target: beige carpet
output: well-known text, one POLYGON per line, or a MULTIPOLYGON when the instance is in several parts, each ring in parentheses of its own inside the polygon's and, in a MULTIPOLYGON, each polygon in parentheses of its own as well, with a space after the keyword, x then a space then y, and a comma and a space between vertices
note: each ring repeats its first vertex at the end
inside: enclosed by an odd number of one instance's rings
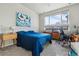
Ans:
MULTIPOLYGON (((67 56, 68 54, 69 49, 62 47, 56 42, 54 41, 52 41, 52 44, 47 44, 44 49, 42 53, 41 52, 41 56, 67 56)), ((1 49, 0 50, 0 56, 31 56, 32 55, 31 51, 26 50, 20 47, 18 47, 14 45, 15 46, 11 46, 1 49)))

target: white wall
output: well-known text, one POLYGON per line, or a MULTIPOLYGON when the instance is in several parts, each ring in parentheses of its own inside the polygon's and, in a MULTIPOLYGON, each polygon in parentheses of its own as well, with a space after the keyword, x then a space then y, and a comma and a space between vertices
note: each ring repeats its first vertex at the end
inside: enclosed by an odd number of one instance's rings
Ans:
POLYGON ((20 4, 9 4, 5 3, 7 4, 0 4, 0 25, 7 26, 9 26, 15 27, 17 28, 15 29, 18 30, 32 30, 32 29, 36 31, 39 31, 39 18, 38 14, 24 6, 20 4), (21 12, 30 16, 31 18, 31 27, 29 28, 30 27, 16 27, 16 19, 16 13, 17 11, 21 12))
POLYGON ((69 9, 69 15, 70 13, 69 19, 70 25, 70 29, 73 33, 75 31, 74 26, 74 25, 79 26, 79 4, 75 4, 77 5, 70 6, 69 9))
POLYGON ((44 25, 44 17, 49 15, 53 15, 54 14, 65 10, 69 10, 69 31, 74 32, 75 31, 74 26, 75 25, 79 25, 79 4, 74 4, 74 5, 67 7, 69 6, 55 10, 45 13, 41 14, 40 15, 39 19, 40 18, 39 22, 40 20, 39 26, 39 30, 42 31, 43 31, 44 25))

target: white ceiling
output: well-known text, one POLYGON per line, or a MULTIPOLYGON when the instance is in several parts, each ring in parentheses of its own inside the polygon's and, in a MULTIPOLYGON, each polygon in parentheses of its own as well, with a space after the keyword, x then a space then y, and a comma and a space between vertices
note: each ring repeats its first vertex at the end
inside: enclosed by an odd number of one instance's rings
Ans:
POLYGON ((69 3, 25 3, 21 4, 23 5, 38 13, 40 14, 41 13, 47 12, 53 10, 63 7, 70 5, 69 3))

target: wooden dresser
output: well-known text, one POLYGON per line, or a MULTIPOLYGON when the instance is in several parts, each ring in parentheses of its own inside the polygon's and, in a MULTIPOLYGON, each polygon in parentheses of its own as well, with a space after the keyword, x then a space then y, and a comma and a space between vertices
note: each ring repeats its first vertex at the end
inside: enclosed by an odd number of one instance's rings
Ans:
POLYGON ((0 47, 5 47, 4 44, 5 46, 5 41, 8 40, 12 40, 14 44, 16 43, 17 35, 17 33, 6 33, 4 34, 0 34, 0 47))
POLYGON ((59 40, 60 36, 60 33, 56 32, 42 32, 45 33, 52 34, 50 35, 54 38, 52 39, 59 40))

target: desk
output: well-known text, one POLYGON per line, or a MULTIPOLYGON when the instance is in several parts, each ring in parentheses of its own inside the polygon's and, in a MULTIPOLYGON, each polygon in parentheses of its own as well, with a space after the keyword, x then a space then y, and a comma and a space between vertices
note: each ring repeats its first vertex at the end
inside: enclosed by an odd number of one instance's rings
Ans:
POLYGON ((5 34, 0 34, 0 47, 4 47, 6 39, 7 40, 13 40, 14 45, 16 42, 17 37, 17 33, 3 33, 5 34))

